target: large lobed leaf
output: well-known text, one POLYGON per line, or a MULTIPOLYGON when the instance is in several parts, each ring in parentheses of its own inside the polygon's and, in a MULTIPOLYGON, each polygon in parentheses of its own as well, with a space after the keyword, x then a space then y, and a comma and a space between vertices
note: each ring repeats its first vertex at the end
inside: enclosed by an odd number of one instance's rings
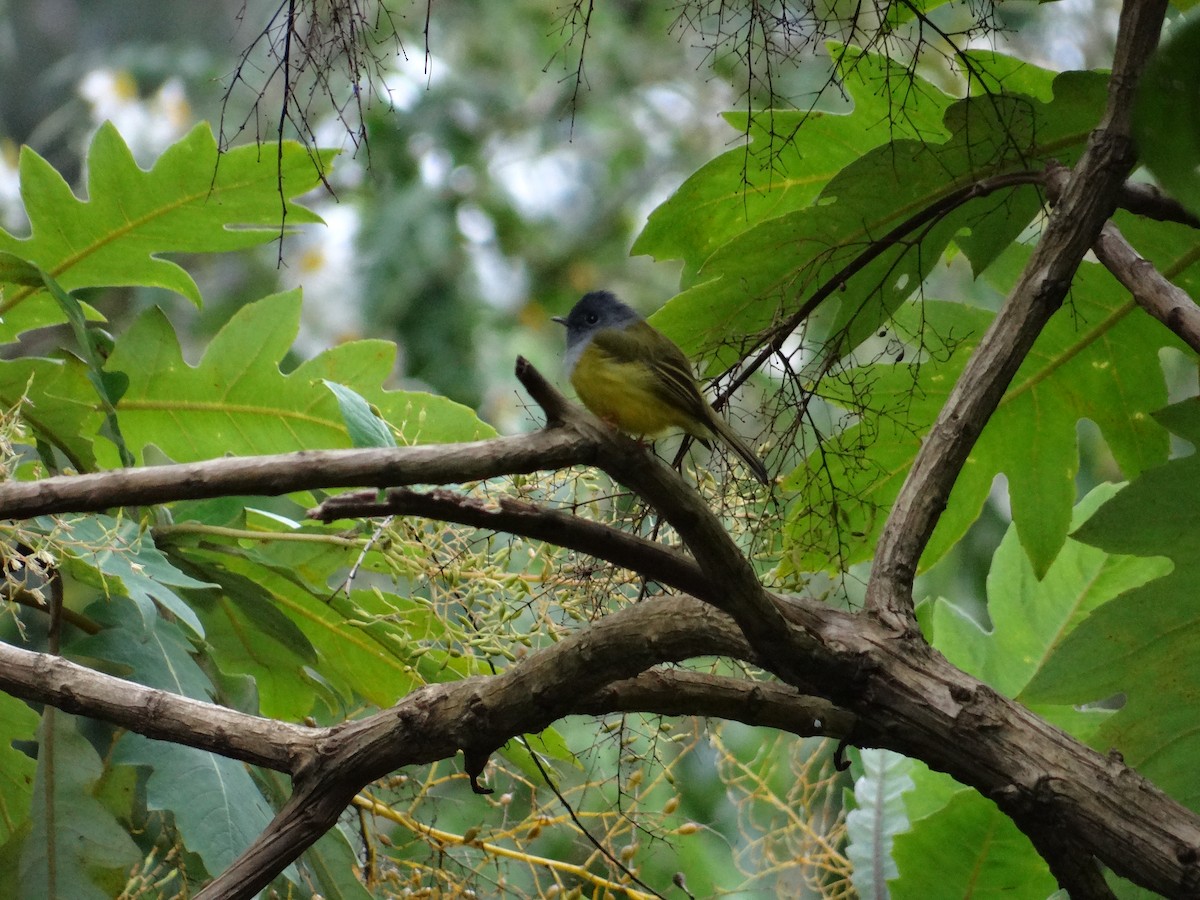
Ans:
MULTIPOLYGON (((1152 582, 1170 569, 1165 561, 1111 553, 1070 538, 1040 580, 1019 543, 1015 527, 1010 527, 994 555, 987 582, 987 610, 992 626, 986 629, 948 600, 937 599, 928 618, 934 646, 952 663, 984 681, 1006 696, 1017 697, 1035 679, 1053 654, 1093 612, 1130 589, 1152 582)), ((1088 494, 1073 511, 1072 526, 1078 532, 1100 507, 1117 494, 1117 486, 1104 483, 1088 494)))
MULTIPOLYGON (((1166 460, 1169 438, 1150 414, 1167 402, 1167 391, 1158 354, 1163 347, 1181 347, 1180 342, 1143 312, 1101 266, 1085 263, 1079 269, 1071 303, 1056 313, 1032 349, 968 459, 922 560, 930 567, 956 543, 977 516, 996 474, 1006 474, 1017 531, 1039 577, 1044 575, 1065 540, 1075 495, 1074 477, 1078 467, 1076 421, 1085 417, 1097 423, 1123 471, 1133 475, 1166 460)), ((992 315, 965 305, 928 301, 899 311, 895 325, 900 334, 916 335, 928 358, 917 367, 892 363, 856 367, 826 385, 829 400, 854 409, 864 401, 862 385, 870 385, 860 420, 825 443, 792 478, 805 497, 792 514, 788 532, 794 548, 790 564, 803 570, 868 559, 889 508, 929 429, 992 315), (859 464, 865 447, 871 465, 859 464)), ((1014 247, 993 267, 997 280, 1014 277, 1024 263, 1028 250, 1014 247)))
MULTIPOLYGON (((30 262, 54 277, 66 290, 106 286, 154 286, 176 291, 199 305, 201 294, 189 273, 160 254, 232 251, 258 245, 278 236, 285 212, 288 225, 321 221, 317 215, 292 200, 319 184, 320 172, 305 147, 286 141, 277 154, 249 144, 220 154, 209 125, 201 124, 163 153, 149 171, 140 168, 114 126, 105 123, 95 134, 87 156, 87 200, 78 199, 58 172, 28 147, 22 149, 19 167, 22 196, 31 225, 31 236, 22 239, 0 230, 0 250, 30 262)), ((24 330, 63 321, 63 314, 43 288, 17 283, 6 289, 0 304, 0 342, 11 341, 24 330)), ((323 153, 320 164, 327 167, 333 154, 323 153)))
POLYGON ((897 900, 957 900, 964 897, 1002 897, 1011 900, 1043 900, 1055 890, 1055 880, 1028 840, 1011 819, 999 810, 993 802, 972 791, 962 791, 953 795, 947 805, 927 819, 914 822, 914 829, 895 838, 895 859, 902 876, 889 884, 890 895, 897 900))
MULTIPOLYGON (((425 393, 385 390, 381 385, 392 373, 396 347, 387 341, 358 341, 331 348, 285 375, 279 366, 299 330, 300 293, 292 291, 263 299, 240 309, 212 340, 196 368, 186 364, 172 326, 157 307, 142 315, 119 341, 108 362, 108 370, 126 372, 130 382, 116 409, 128 445, 139 457, 150 443, 175 461, 191 461, 222 456, 278 453, 291 450, 350 447, 352 440, 337 398, 324 382, 347 385, 374 404, 408 444, 477 439, 495 434, 471 410, 448 399, 425 393)), ((97 447, 103 461, 116 462, 111 449, 97 447)))
MULTIPOLYGON (((267 825, 274 814, 243 763, 211 753, 168 742, 154 741, 131 732, 120 737, 113 760, 121 764, 147 767, 151 771, 145 787, 148 809, 170 811, 187 848, 201 856, 210 874, 223 871, 267 825)), ((195 699, 210 700, 216 689, 191 656, 194 649, 180 628, 160 618, 140 635, 125 627, 124 620, 134 611, 119 601, 91 607, 88 613, 105 628, 97 634, 80 640, 71 648, 71 652, 121 665, 124 676, 145 685, 195 699)))
MULTIPOLYGON (((914 83, 914 108, 943 108, 943 142, 891 138, 865 84, 853 91, 857 107, 852 115, 812 118, 799 133, 804 151, 775 142, 787 179, 779 182, 775 204, 734 180, 730 159, 701 172, 658 210, 634 249, 659 256, 685 254, 686 263, 699 269, 690 286, 655 315, 654 322, 691 354, 723 347, 742 348, 776 320, 796 312, 814 291, 896 225, 986 176, 1037 171, 1050 158, 1071 162, 1077 157, 1104 104, 1105 78, 1087 73, 1066 73, 1054 79, 1052 101, 1022 94, 989 94, 948 104, 933 85, 914 83), (711 194, 717 240, 706 244, 686 237, 697 230, 694 199, 711 194), (874 142, 863 137, 874 126, 879 145, 863 153, 874 142), (810 126, 819 150, 809 150, 810 126), (739 211, 730 209, 741 196, 739 211)), ((842 354, 873 333, 899 303, 914 294, 954 235, 979 272, 1025 228, 1041 206, 1034 190, 1026 188, 996 197, 984 197, 958 207, 889 248, 849 278, 839 280, 836 292, 809 321, 807 339, 828 353, 842 354)), ((732 364, 739 354, 727 350, 712 368, 718 372, 732 364)), ((1038 80, 1026 72, 1022 88, 1038 80)))
POLYGON ((953 97, 922 81, 912 93, 902 121, 892 122, 888 116, 891 100, 878 84, 902 82, 908 77, 904 70, 886 58, 845 47, 841 65, 845 87, 854 94, 854 111, 850 115, 777 109, 725 115, 731 126, 747 136, 746 146, 725 152, 699 169, 665 202, 653 211, 632 250, 662 259, 682 259, 685 264, 685 285, 694 282, 704 262, 719 248, 758 223, 810 206, 834 176, 869 150, 896 138, 946 138, 943 116, 953 97))
MULTIPOLYGON (((1200 745, 1195 724, 1200 713, 1200 662, 1195 651, 1200 641, 1200 621, 1195 600, 1195 586, 1200 573, 1200 459, 1194 454, 1144 473, 1108 502, 1074 536, 1107 552, 1169 558, 1171 571, 1163 577, 1132 589, 1094 611, 1062 642, 1021 696, 1028 701, 1079 704, 1121 698, 1121 708, 1107 720, 1094 741, 1099 749, 1117 748, 1138 770, 1191 809, 1200 809, 1200 785, 1194 776, 1200 745)), ((1200 445, 1200 402, 1193 398, 1163 411, 1157 418, 1187 440, 1200 445)), ((1150 559, 1144 565, 1169 565, 1150 559)))

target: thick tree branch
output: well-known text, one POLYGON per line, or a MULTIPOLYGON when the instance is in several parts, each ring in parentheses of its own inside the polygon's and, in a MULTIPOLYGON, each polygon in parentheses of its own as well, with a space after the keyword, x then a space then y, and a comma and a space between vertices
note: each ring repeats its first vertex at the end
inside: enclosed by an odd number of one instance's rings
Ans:
POLYGON ((1130 132, 1130 109, 1138 78, 1157 43, 1167 0, 1124 3, 1105 115, 1091 137, 1021 277, 972 356, 925 441, 896 500, 878 543, 866 598, 867 608, 901 635, 918 633, 912 607, 912 584, 919 561, 963 465, 1015 373, 1047 321, 1060 306, 1078 266, 1115 207, 1122 184, 1134 161, 1130 132))
MULTIPOLYGON (((1155 185, 1144 182, 1128 181, 1123 185, 1118 201, 1118 206, 1131 213, 1158 221, 1174 222, 1200 229, 1200 219, 1176 200, 1163 192, 1155 185)), ((1065 166, 1063 183, 1065 187, 1066 173, 1065 166)))
POLYGON ((0 484, 0 518, 18 519, 63 512, 94 512, 121 506, 138 506, 242 494, 271 496, 318 488, 351 487, 388 487, 401 484, 448 484, 480 480, 501 475, 551 470, 592 462, 595 446, 588 436, 574 429, 548 428, 530 434, 468 443, 377 449, 306 451, 268 456, 223 458, 194 463, 144 467, 23 482, 11 481, 0 484))
POLYGON ((576 703, 572 712, 580 714, 602 715, 620 712, 654 713, 664 716, 704 715, 750 725, 770 727, 802 736, 848 737, 854 728, 855 716, 825 699, 801 694, 791 687, 773 682, 755 682, 682 670, 654 669, 633 678, 612 683, 576 703))
MULTIPOLYGON (((1200 818, 1166 796, 1116 757, 1103 757, 1009 699, 1000 696, 919 644, 901 640, 870 618, 830 615, 820 633, 790 627, 784 639, 804 643, 818 637, 829 690, 848 699, 835 702, 856 718, 837 718, 838 729, 858 745, 890 747, 952 774, 989 796, 1032 835, 1051 821, 1114 870, 1168 896, 1189 897, 1200 883, 1200 818)), ((611 683, 622 682, 656 663, 697 653, 699 633, 709 650, 737 655, 750 649, 728 618, 704 604, 686 598, 661 598, 626 608, 497 676, 422 688, 388 711, 329 730, 317 741, 314 754, 297 773, 297 791, 267 831, 237 863, 208 887, 201 897, 249 897, 330 826, 361 785, 399 767, 449 757, 462 748, 469 772, 479 773, 489 752, 513 734, 536 732, 566 713, 599 710, 611 683)), ((821 715, 799 710, 801 728, 821 715)))
MULTIPOLYGON (((317 742, 330 740, 337 729, 295 725, 231 710, 209 702, 195 700, 96 671, 51 654, 32 652, 0 641, 0 689, 13 696, 112 723, 151 738, 169 741, 289 774, 311 765, 317 742)), ((683 670, 656 670, 606 684, 592 695, 566 691, 570 714, 602 715, 612 713, 645 712, 671 716, 694 715, 727 719, 791 731, 798 735, 846 736, 854 718, 823 699, 802 695, 790 686, 710 675, 683 670)), ((610 613, 606 654, 624 657, 626 642, 644 634, 648 618, 677 657, 715 655, 747 660, 753 655, 731 621, 718 614, 708 614, 699 603, 685 599, 660 600, 610 613)), ((556 655, 571 652, 577 636, 550 652, 556 655)), ((553 670, 535 661, 537 653, 513 667, 528 665, 553 670)), ((409 702, 407 698, 380 716, 388 717, 409 702)), ((462 682, 463 687, 450 686, 450 693, 474 689, 462 682)))
POLYGON ((1050 820, 1039 822, 1027 821, 1025 833, 1049 867, 1061 888, 1067 891, 1069 897, 1087 900, 1115 900, 1115 895, 1106 882, 1102 868, 1085 846, 1081 845, 1074 836, 1050 820))
POLYGON ((0 641, 0 689, 13 696, 33 702, 44 703, 70 713, 100 719, 150 737, 186 745, 275 770, 289 772, 301 757, 311 752, 311 744, 319 730, 245 714, 101 673, 48 653, 36 653, 0 641))

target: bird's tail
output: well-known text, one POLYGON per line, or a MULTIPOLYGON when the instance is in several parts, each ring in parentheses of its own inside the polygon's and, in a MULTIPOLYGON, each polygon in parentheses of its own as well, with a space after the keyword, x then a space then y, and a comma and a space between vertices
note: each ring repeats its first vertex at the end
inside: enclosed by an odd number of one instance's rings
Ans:
POLYGON ((710 418, 710 422, 713 430, 744 462, 758 481, 765 485, 770 484, 770 478, 764 464, 758 456, 744 444, 729 425, 714 411, 710 418))

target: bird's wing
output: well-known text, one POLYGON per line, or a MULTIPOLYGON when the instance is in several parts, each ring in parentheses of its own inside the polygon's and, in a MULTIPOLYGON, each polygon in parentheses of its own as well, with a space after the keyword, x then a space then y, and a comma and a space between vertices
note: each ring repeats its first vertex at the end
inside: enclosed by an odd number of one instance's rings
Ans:
POLYGON ((732 429, 713 409, 700 392, 688 359, 672 341, 645 322, 639 322, 624 329, 604 329, 593 337, 596 347, 619 363, 645 365, 653 375, 644 386, 657 394, 664 404, 684 412, 693 424, 702 424, 703 431, 683 426, 690 433, 708 447, 710 438, 720 438, 742 458, 756 478, 765 485, 770 483, 769 475, 763 463, 751 449, 745 445, 732 429))
POLYGON ((655 375, 650 386, 666 404, 684 411, 693 418, 708 424, 713 417, 711 408, 700 392, 686 356, 672 341, 645 322, 638 322, 624 329, 606 329, 597 333, 593 339, 595 346, 620 363, 640 363, 649 367, 655 375))

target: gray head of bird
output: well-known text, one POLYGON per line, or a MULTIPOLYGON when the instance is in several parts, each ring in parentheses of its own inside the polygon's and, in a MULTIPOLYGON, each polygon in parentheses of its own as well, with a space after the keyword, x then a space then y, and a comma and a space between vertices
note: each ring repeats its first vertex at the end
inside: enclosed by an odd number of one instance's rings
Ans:
POLYGON ((553 320, 565 326, 567 330, 567 347, 569 351, 586 342, 596 331, 609 328, 623 329, 644 319, 633 309, 621 301, 611 292, 602 290, 586 293, 574 306, 566 317, 554 317, 553 320))

